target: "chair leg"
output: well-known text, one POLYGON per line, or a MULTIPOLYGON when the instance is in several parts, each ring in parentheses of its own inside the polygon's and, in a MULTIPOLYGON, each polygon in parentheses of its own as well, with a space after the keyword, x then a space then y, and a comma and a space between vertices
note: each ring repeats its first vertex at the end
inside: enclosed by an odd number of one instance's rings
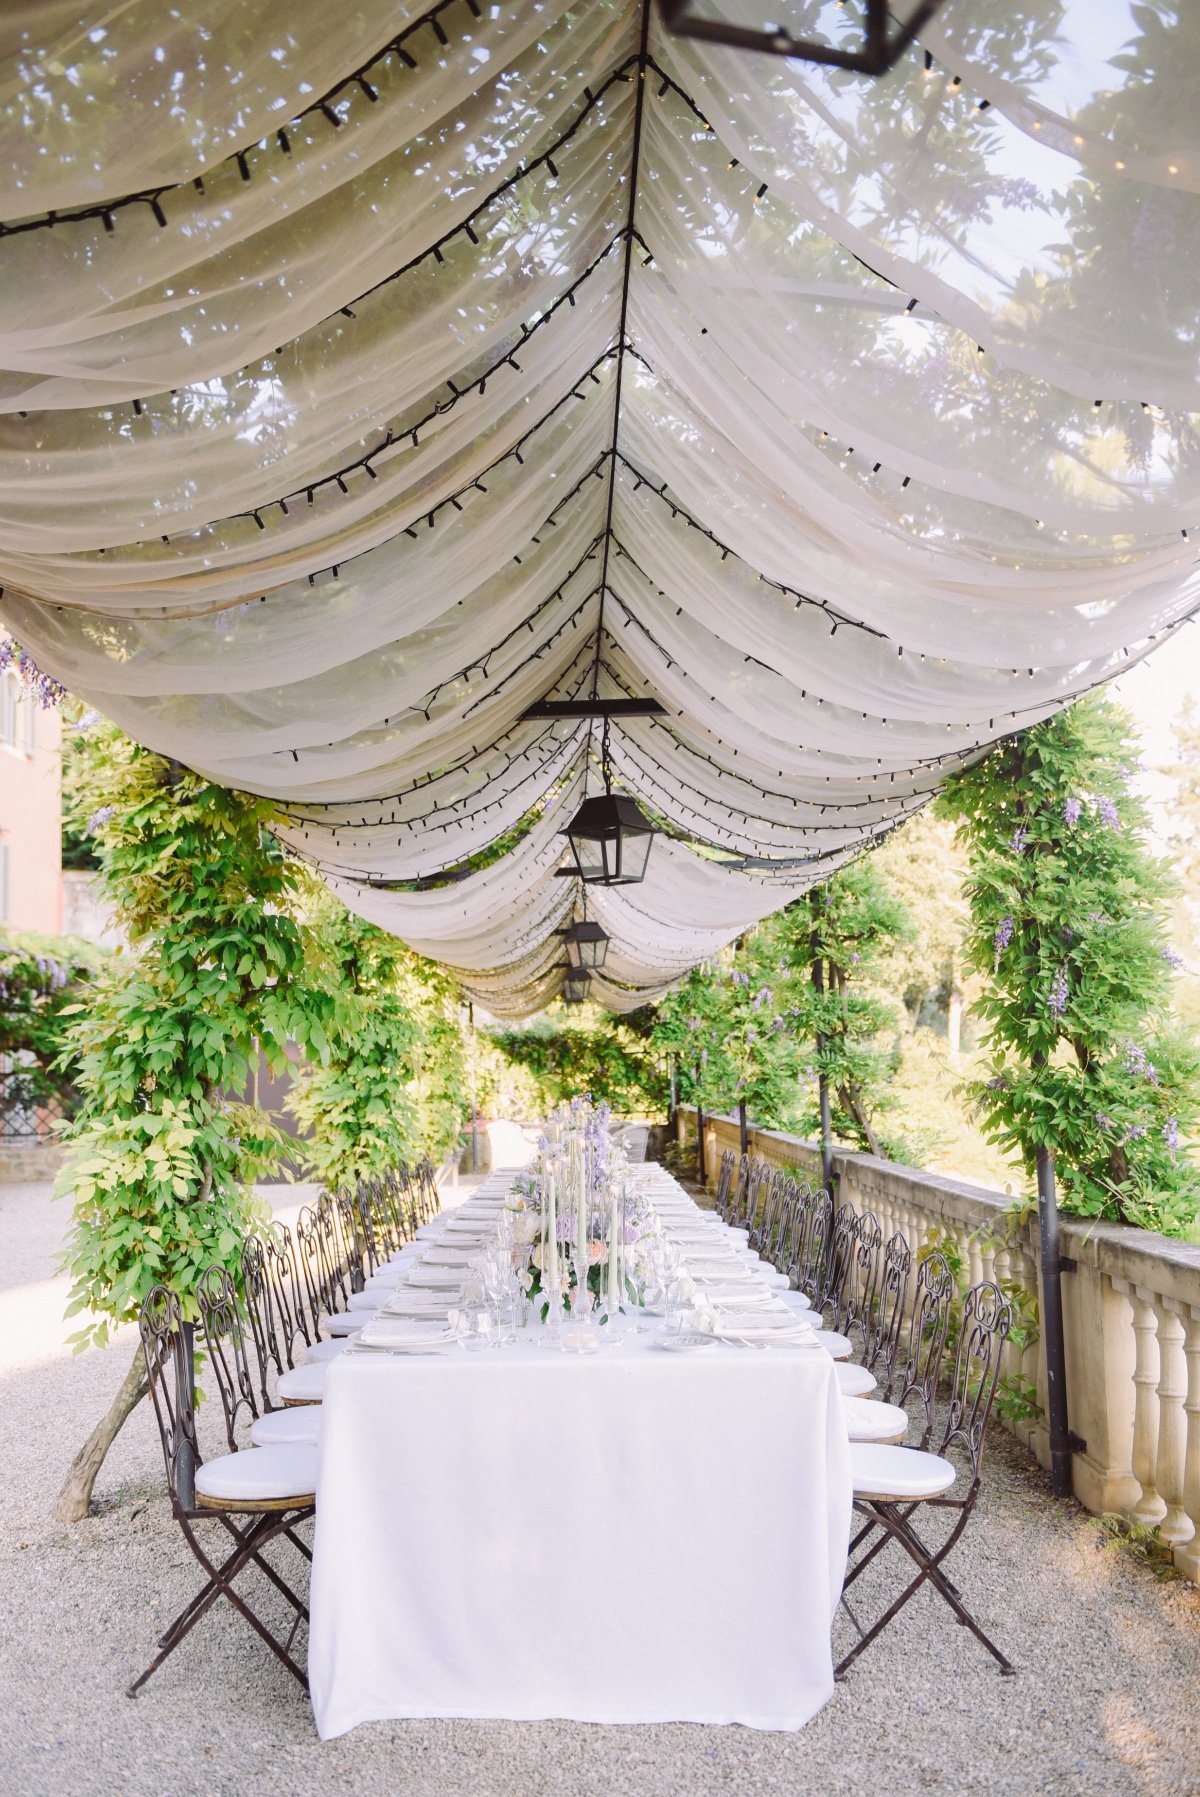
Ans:
MULTIPOLYGON (((880 1531, 879 1537, 867 1551, 851 1564, 844 1581, 845 1585, 852 1584, 859 1575, 896 1536, 883 1529, 876 1518, 871 1517, 851 1542, 849 1552, 852 1556, 860 1545, 876 1531, 880 1531)), ((896 1506, 896 1516, 906 1522, 917 1506, 911 1504, 902 1508, 896 1506)), ((961 1595, 951 1581, 947 1580, 947 1586, 957 1596, 961 1595)), ((945 1551, 952 1545, 960 1530, 956 1530, 945 1551)), ((914 1529, 913 1534, 919 1540, 914 1529)))
POLYGON ((160 1652, 140 1676, 127 1689, 127 1696, 136 1697, 141 1688, 213 1604, 222 1591, 220 1577, 234 1577, 253 1551, 248 1539, 261 1527, 261 1522, 248 1529, 245 1536, 238 1536, 239 1545, 233 1550, 219 1568, 215 1568, 199 1550, 188 1529, 183 1530, 194 1552, 209 1574, 207 1581, 168 1627, 158 1642, 160 1652))
POLYGON ((160 1652, 145 1670, 126 1690, 133 1698, 220 1596, 224 1595, 307 1691, 306 1673, 291 1656, 290 1649, 300 1622, 307 1619, 307 1607, 261 1557, 260 1550, 274 1537, 289 1530, 296 1518, 293 1512, 290 1520, 270 1512, 255 1518, 242 1533, 222 1515, 220 1519, 238 1541, 230 1555, 218 1565, 205 1553, 187 1520, 180 1518, 181 1526, 195 1556, 208 1575, 208 1582, 173 1622, 159 1642, 160 1652), (282 1645, 233 1588, 233 1581, 250 1564, 258 1564, 297 1611, 286 1644, 282 1645))
MULTIPOLYGON (((986 1633, 962 1601, 960 1595, 941 1570, 940 1561, 953 1547, 966 1519, 965 1514, 945 1545, 933 1555, 927 1550, 908 1522, 912 1507, 902 1515, 896 1506, 880 1504, 870 1506, 870 1512, 886 1535, 872 1550, 872 1556, 887 1540, 894 1539, 904 1548, 918 1569, 917 1574, 878 1620, 864 1633, 860 1632, 860 1639, 835 1667, 835 1676, 841 1677, 850 1665, 883 1630, 927 1579, 935 1587, 961 1624, 966 1625, 997 1662, 1003 1675, 1014 1676, 1016 1669, 986 1633)), ((863 1560, 855 1570, 861 1570, 863 1560)))

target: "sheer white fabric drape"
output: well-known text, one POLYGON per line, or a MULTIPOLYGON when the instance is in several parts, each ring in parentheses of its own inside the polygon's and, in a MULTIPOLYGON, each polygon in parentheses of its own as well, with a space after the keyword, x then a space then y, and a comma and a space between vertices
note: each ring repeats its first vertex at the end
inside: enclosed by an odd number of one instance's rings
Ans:
MULTIPOLYGON (((1167 640, 1200 606, 1196 339, 1200 329, 1197 19, 1118 0, 1100 16, 1080 0, 948 0, 918 48, 884 81, 669 38, 635 0, 527 0, 513 7, 289 8, 286 33, 217 5, 201 31, 161 0, 128 9, 20 5, 0 22, 0 260, 0 616, 43 666, 151 746, 282 804, 288 837, 354 906, 454 968, 492 1010, 523 1014, 560 982, 558 930, 579 902, 560 834, 597 762, 597 727, 521 720, 542 696, 655 695, 666 712, 612 727, 611 772, 666 825, 643 886, 598 894, 593 909, 613 939, 597 992, 618 1010, 638 1003, 922 804, 952 768, 1167 640), (510 832, 516 846, 464 878, 464 863, 510 832)), ((813 0, 813 28, 850 33, 850 9, 813 0)), ((750 0, 719 0, 731 19, 762 13, 750 0)))

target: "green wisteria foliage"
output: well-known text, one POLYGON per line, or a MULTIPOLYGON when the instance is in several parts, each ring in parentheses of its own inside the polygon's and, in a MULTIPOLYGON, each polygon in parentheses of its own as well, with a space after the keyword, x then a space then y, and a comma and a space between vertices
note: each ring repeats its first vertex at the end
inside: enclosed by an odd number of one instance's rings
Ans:
POLYGON ((348 1013, 344 1027, 335 1033, 323 1058, 302 1067, 285 1101, 304 1132, 299 1151, 306 1168, 333 1190, 353 1190, 359 1181, 414 1159, 418 1132, 417 1107, 412 1087, 418 1032, 414 1017, 397 990, 399 964, 406 951, 397 940, 347 910, 314 882, 307 896, 307 916, 323 975, 332 989, 344 994, 348 1013))
POLYGON ((308 893, 307 916, 325 978, 343 998, 347 1014, 322 1060, 303 1067, 286 1101, 306 1134, 300 1151, 309 1168, 332 1189, 346 1189, 401 1165, 412 1166, 425 1155, 438 1162, 461 1134, 465 1083, 462 1036, 457 1018, 458 992, 451 978, 388 933, 351 912, 314 882, 308 893))
POLYGON ((1200 1111, 1200 1070, 1195 1049, 1170 1018, 1169 1005, 1174 960, 1166 930, 1172 880, 1145 844, 1146 808, 1130 789, 1137 752, 1127 716, 1108 700, 1089 698, 998 747, 953 781, 944 800, 971 855, 969 957, 986 982, 975 1010, 985 1023, 986 1067, 969 1090, 990 1140, 1019 1155, 1031 1175, 1039 1145, 1055 1150, 1063 1207, 1086 1216, 1111 1218, 1170 1233, 1184 1232, 1196 1217, 1200 1180, 1183 1144, 1200 1111))
POLYGON ((70 1150, 58 1187, 75 1202, 65 1262, 73 1280, 68 1314, 89 1314, 75 1345, 104 1342, 113 1325, 133 1318, 151 1285, 162 1280, 180 1293, 186 1308, 200 1272, 215 1260, 234 1266, 241 1234, 253 1213, 252 1183, 275 1165, 285 1140, 268 1114, 244 1097, 260 1053, 275 1072, 284 1070, 289 1040, 319 1060, 348 1017, 345 1000, 314 968, 297 911, 296 876, 270 832, 271 810, 265 802, 223 789, 134 744, 112 726, 97 723, 75 737, 67 758, 66 805, 75 827, 88 833, 99 851, 99 880, 130 945, 109 960, 71 1022, 64 1054, 74 1067, 80 1106, 65 1135, 70 1150))
POLYGON ((809 1135, 819 1128, 816 1079, 822 1072, 828 1081, 835 1135, 858 1150, 917 1160, 915 1147, 889 1126, 889 1082, 896 1065, 899 1006, 876 983, 883 958, 913 938, 914 926, 905 904, 893 895, 870 858, 864 858, 839 871, 773 923, 780 962, 789 975, 788 1025, 807 1045, 801 1127, 809 1135))

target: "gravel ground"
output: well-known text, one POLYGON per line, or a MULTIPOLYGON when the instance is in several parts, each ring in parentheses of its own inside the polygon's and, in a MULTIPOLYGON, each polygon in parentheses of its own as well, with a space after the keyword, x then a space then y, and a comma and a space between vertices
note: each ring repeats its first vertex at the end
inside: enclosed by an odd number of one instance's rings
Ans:
POLYGON ((342 1788, 360 1797, 490 1797, 504 1793, 752 1797, 760 1792, 905 1797, 916 1791, 1155 1797, 1200 1792, 1200 1592, 1176 1582, 1161 1585, 1122 1551, 1102 1548, 1096 1526, 1073 1506, 1054 1504, 1026 1455, 996 1430, 983 1500, 953 1566, 967 1599, 1017 1662, 1019 1677, 1005 1680, 932 1594, 922 1593, 857 1666, 822 1713, 798 1736, 680 1725, 636 1728, 457 1721, 367 1725, 328 1745, 317 1742, 305 1697, 229 1607, 213 1612, 132 1703, 123 1688, 150 1657, 154 1637, 197 1586, 197 1571, 166 1506, 160 1450, 147 1406, 120 1436, 97 1487, 98 1514, 75 1528, 53 1524, 48 1513, 71 1453, 110 1400, 133 1352, 132 1330, 107 1350, 73 1358, 63 1346, 63 1284, 52 1267, 65 1216, 44 1187, 0 1187, 0 1794, 10 1797, 307 1797, 342 1788))

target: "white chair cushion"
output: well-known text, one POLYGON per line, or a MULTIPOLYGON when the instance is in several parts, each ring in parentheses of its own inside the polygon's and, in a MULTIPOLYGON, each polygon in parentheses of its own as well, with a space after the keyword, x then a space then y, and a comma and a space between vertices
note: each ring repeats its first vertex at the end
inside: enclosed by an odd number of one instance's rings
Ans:
POLYGON ((297 1445, 316 1446, 319 1434, 321 1411, 320 1406, 292 1406, 270 1412, 256 1419, 250 1429, 250 1439, 255 1448, 281 1445, 297 1445))
POLYGON ((336 1338, 343 1337, 358 1333, 367 1321, 371 1320, 375 1312, 358 1311, 341 1313, 332 1317, 322 1318, 322 1328, 326 1335, 336 1338))
POLYGON ((268 1501, 291 1498, 312 1497, 316 1490, 317 1456, 314 1446, 276 1445, 251 1448, 207 1462, 197 1469, 195 1482, 197 1494, 213 1499, 238 1502, 268 1501))
POLYGON ((852 1480, 855 1496, 900 1501, 935 1497, 947 1491, 956 1479, 955 1469, 950 1462, 934 1454, 901 1446, 851 1443, 852 1480))
POLYGON ((885 1443, 899 1443, 907 1432, 910 1418, 902 1408, 882 1401, 865 1398, 849 1398, 842 1401, 850 1442, 885 1443))
POLYGON ((782 1299, 791 1309, 798 1312, 811 1310, 811 1303, 807 1295, 799 1291, 790 1289, 779 1293, 782 1299))
POLYGON ((304 1364, 309 1365, 326 1362, 335 1358, 341 1353, 346 1345, 345 1340, 329 1340, 317 1342, 303 1350, 304 1364))
POLYGON ((815 1332, 816 1340, 838 1361, 848 1360, 852 1353, 852 1343, 848 1337, 838 1332, 825 1329, 820 1329, 815 1332))
POLYGON ((349 1312, 378 1310, 382 1298, 391 1290, 395 1288, 396 1281, 392 1280, 387 1286, 350 1294, 347 1306, 349 1312))
POLYGON ((398 1271, 382 1269, 379 1273, 369 1276, 365 1281, 365 1293, 376 1292, 386 1293, 394 1288, 399 1281, 403 1269, 398 1271))
POLYGON ((283 1374, 278 1381, 277 1394, 286 1403, 320 1403, 323 1399, 328 1363, 318 1363, 299 1366, 283 1374))
POLYGON ((840 1362, 835 1364, 835 1373, 843 1398, 863 1397, 876 1389, 877 1383, 876 1377, 864 1367, 852 1362, 840 1362))

